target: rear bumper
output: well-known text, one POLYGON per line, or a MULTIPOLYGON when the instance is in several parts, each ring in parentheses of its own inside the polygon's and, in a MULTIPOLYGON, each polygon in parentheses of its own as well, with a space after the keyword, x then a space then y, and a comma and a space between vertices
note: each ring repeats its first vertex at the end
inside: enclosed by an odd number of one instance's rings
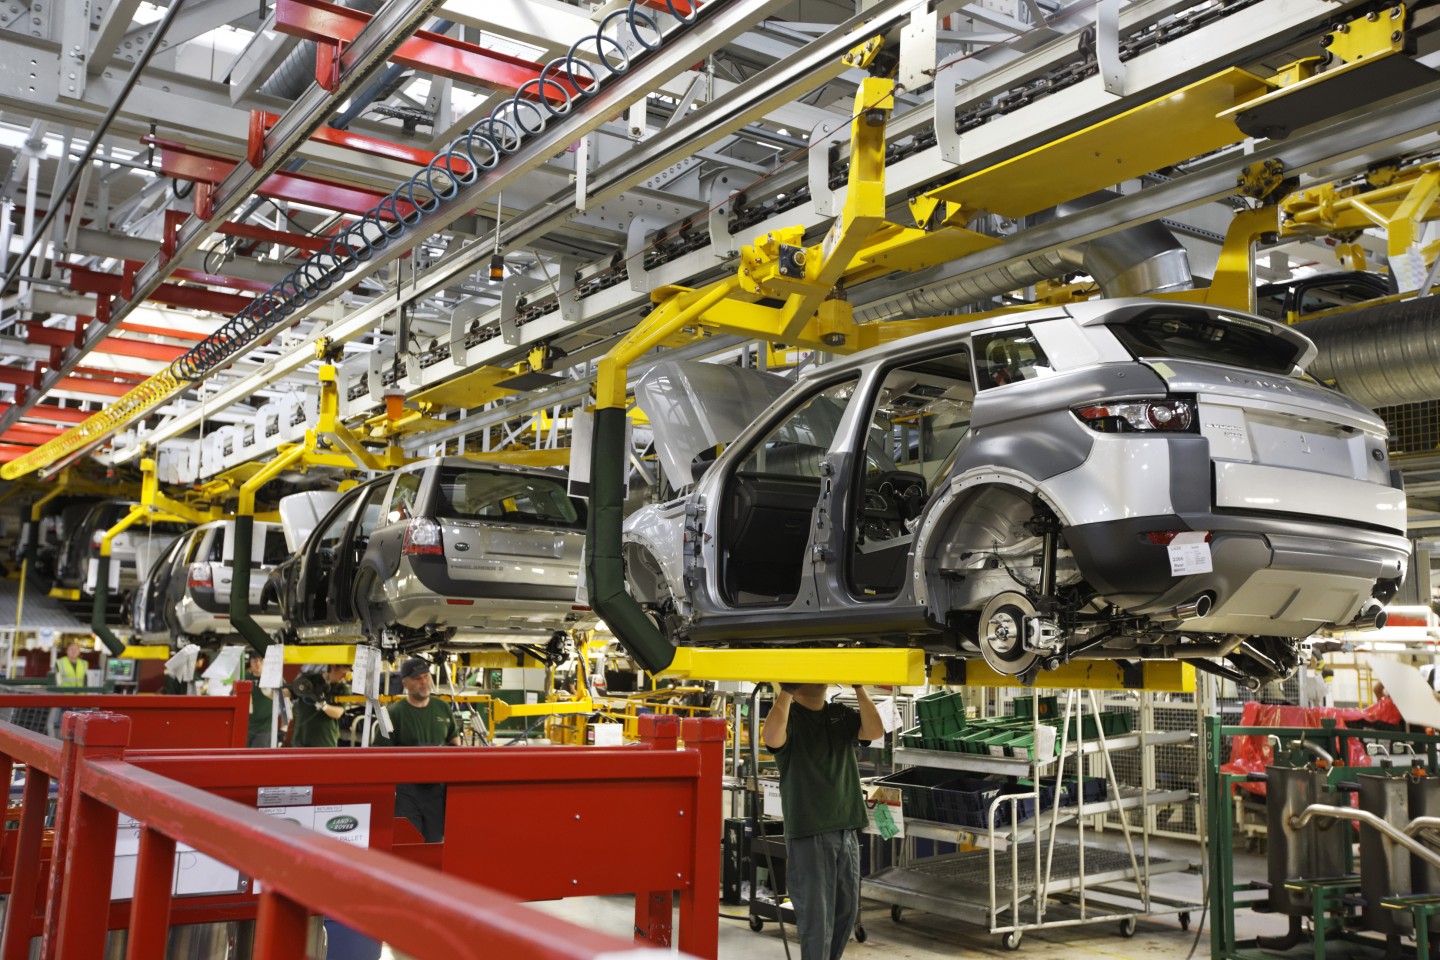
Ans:
POLYGON ((1067 527, 1064 536, 1085 579, 1107 599, 1134 615, 1157 615, 1207 592, 1215 599, 1210 616, 1186 622, 1182 630, 1199 633, 1233 633, 1302 637, 1325 625, 1352 619, 1380 581, 1403 578, 1411 549, 1404 536, 1341 525, 1265 517, 1247 517, 1214 513, 1140 518, 1067 527), (1168 530, 1209 531, 1212 572, 1177 576, 1171 575, 1168 548, 1140 539, 1146 532, 1168 530))
POLYGON ((568 628, 580 620, 594 616, 587 610, 577 608, 575 584, 525 583, 496 580, 459 580, 448 575, 442 558, 406 557, 396 575, 385 580, 382 619, 386 624, 414 629, 433 628, 533 634, 568 628))

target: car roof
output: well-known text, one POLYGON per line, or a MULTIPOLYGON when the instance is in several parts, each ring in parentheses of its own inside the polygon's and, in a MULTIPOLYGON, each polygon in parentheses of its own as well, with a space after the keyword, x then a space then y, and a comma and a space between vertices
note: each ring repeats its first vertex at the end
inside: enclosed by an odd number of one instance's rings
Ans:
POLYGON ((1187 301, 1146 298, 1104 298, 1036 309, 1020 309, 1010 313, 968 323, 964 322, 898 339, 886 344, 859 352, 802 372, 800 381, 840 374, 888 358, 894 354, 960 337, 967 337, 993 330, 1066 317, 1070 317, 1084 327, 1103 323, 1116 313, 1155 306, 1171 306, 1203 311, 1211 314, 1241 317, 1264 324, 1284 339, 1303 342, 1301 366, 1307 366, 1317 350, 1307 336, 1287 325, 1244 311, 1187 301))
POLYGON ((399 469, 407 471, 426 469, 433 466, 441 466, 465 469, 495 471, 547 477, 555 479, 564 477, 564 473, 557 468, 539 467, 508 463, 478 461, 467 457, 455 456, 442 456, 414 462, 399 469))

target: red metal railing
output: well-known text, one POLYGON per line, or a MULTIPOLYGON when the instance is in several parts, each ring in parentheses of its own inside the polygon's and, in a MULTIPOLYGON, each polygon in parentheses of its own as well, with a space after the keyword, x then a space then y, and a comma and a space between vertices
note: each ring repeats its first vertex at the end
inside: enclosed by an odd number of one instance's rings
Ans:
MULTIPOLYGON (((127 718, 92 713, 66 715, 55 845, 42 952, 43 958, 100 956, 107 929, 130 929, 130 957, 160 956, 170 924, 256 918, 256 958, 302 957, 308 914, 323 914, 418 957, 577 958, 625 950, 630 944, 515 906, 514 901, 603 893, 636 894, 635 942, 663 947, 671 943, 671 891, 679 891, 679 949, 712 959, 717 949, 721 753, 724 740, 723 720, 685 720, 685 749, 677 749, 677 718, 653 717, 642 730, 649 748, 546 748, 382 750, 184 751, 125 750, 132 733, 127 718), (336 842, 253 810, 257 787, 310 785, 313 803, 370 803, 371 850, 336 842), (239 870, 264 888, 226 897, 172 899, 174 851, 178 841, 239 870), (391 818, 395 784, 448 782, 445 843, 421 844, 409 823, 391 818), (129 905, 109 900, 119 812, 142 823, 134 897, 129 905), (616 857, 615 837, 639 838, 616 857)), ((46 739, 0 723, 0 751, 54 768, 59 751, 46 739)), ((39 931, 7 910, 3 958, 39 931)), ((26 801, 44 805, 44 791, 26 801)))
MULTIPOLYGON (((0 894, 8 895, 5 936, 0 937, 0 957, 15 960, 29 957, 29 945, 38 904, 44 906, 40 885, 49 883, 47 858, 43 857, 45 823, 48 813, 51 783, 62 781, 68 743, 7 723, 0 723, 0 769, 7 796, 15 764, 27 767, 18 830, 5 830, 0 848, 0 894)), ((126 696, 59 694, 0 694, 0 708, 103 710, 130 718, 129 741, 137 746, 231 747, 245 745, 248 722, 251 683, 240 681, 231 696, 126 696)))
POLYGON ((98 710, 131 717, 131 748, 181 748, 244 747, 246 743, 251 689, 251 681, 238 681, 230 696, 94 695, 90 694, 0 694, 0 708, 98 710))

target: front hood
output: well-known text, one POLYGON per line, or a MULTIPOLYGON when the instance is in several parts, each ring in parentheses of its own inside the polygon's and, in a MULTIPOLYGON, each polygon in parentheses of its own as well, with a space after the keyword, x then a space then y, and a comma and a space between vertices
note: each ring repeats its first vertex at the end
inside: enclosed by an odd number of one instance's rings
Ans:
POLYGON ((692 464, 701 453, 731 442, 794 383, 785 377, 752 369, 693 361, 663 361, 651 367, 635 385, 636 403, 650 420, 662 466, 672 487, 682 489, 693 483, 692 464))

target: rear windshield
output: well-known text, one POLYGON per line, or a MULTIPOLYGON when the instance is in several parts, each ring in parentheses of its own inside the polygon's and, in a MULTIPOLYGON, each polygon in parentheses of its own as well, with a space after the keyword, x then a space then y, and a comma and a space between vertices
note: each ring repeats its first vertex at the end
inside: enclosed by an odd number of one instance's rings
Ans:
POLYGON ((580 502, 569 498, 562 479, 455 467, 441 467, 439 473, 434 513, 440 519, 490 519, 577 529, 585 527, 585 512, 580 502))
POLYGON ((1303 346, 1279 335, 1268 325, 1247 317, 1192 310, 1158 308, 1136 314, 1107 326, 1136 358, 1175 358, 1225 364, 1271 374, 1290 374, 1303 353, 1303 346))

